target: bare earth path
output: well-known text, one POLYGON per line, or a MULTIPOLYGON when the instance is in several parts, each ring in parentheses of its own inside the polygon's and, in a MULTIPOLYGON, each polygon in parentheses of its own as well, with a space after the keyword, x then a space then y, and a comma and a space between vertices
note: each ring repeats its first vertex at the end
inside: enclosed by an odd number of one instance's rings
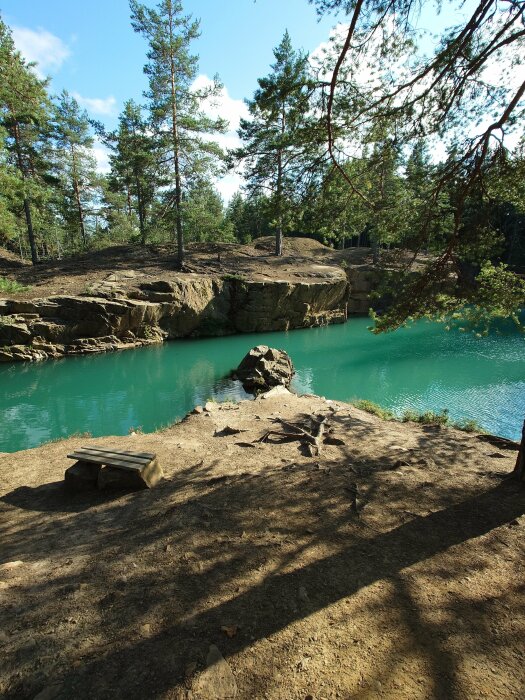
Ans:
POLYGON ((455 430, 386 422, 341 403, 289 395, 233 405, 216 406, 158 434, 90 440, 75 438, 0 458, 0 696, 7 698, 42 698, 223 698, 304 700, 308 698, 516 699, 525 697, 525 489, 502 475, 511 471, 516 454, 455 430), (68 495, 61 486, 68 451, 87 442, 158 452, 167 478, 153 490, 121 495, 68 495), (292 421, 313 413, 329 414, 335 437, 345 440, 345 445, 325 445, 319 457, 302 456, 296 443, 251 443, 272 427, 275 416, 292 421), (210 644, 217 646, 226 661, 205 671, 210 644), (245 431, 234 435, 214 435, 227 425, 245 431))

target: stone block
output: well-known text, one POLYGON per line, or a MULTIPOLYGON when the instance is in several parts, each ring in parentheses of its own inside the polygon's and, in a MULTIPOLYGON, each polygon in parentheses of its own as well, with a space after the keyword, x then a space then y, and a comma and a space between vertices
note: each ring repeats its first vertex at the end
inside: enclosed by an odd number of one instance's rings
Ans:
POLYGON ((65 471, 65 484, 68 489, 74 491, 80 491, 93 490, 97 488, 99 473, 101 469, 100 465, 82 461, 78 461, 65 471))
POLYGON ((8 323, 4 322, 0 324, 0 345, 13 345, 25 343, 31 338, 31 333, 25 323, 15 322, 8 323))
POLYGON ((136 490, 140 489, 151 488, 157 484, 163 476, 162 470, 157 460, 155 459, 141 469, 128 469, 106 466, 102 467, 98 475, 98 488, 103 489, 126 490, 136 490))

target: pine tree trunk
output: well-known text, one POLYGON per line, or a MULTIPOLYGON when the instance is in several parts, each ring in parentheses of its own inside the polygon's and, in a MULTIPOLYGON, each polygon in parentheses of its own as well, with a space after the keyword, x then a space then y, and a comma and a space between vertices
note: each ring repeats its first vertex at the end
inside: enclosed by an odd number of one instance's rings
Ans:
POLYGON ((181 188, 179 164, 178 153, 175 157, 175 199, 176 221, 177 254, 177 267, 182 268, 184 261, 184 244, 182 222, 182 192, 181 188))
MULTIPOLYGON (((172 142, 174 162, 175 186, 175 228, 177 244, 177 267, 182 269, 184 262, 184 244, 182 222, 182 193, 180 172, 179 151, 178 121, 177 114, 177 100, 175 74, 175 65, 173 48, 171 48, 170 65, 171 93, 172 131, 172 142)), ((170 6, 170 17, 169 21, 170 29, 170 45, 173 39, 173 26, 170 6)))
POLYGON ((275 256, 283 256, 283 236, 282 227, 280 223, 276 231, 275 250, 275 256))
POLYGON ((146 245, 145 218, 142 190, 138 176, 136 179, 137 195, 137 207, 139 219, 139 225, 141 240, 141 245, 146 245))
POLYGON ((128 217, 131 222, 133 211, 131 196, 131 192, 130 187, 128 182, 126 186, 127 194, 127 199, 128 217))
POLYGON ((525 422, 524 420, 522 431, 522 435, 520 447, 518 454, 514 471, 514 477, 520 481, 525 481, 525 422))
POLYGON ((39 259, 38 256, 32 221, 31 209, 30 208, 30 203, 27 197, 24 197, 24 209, 29 240, 31 253, 32 264, 35 265, 37 264, 39 259))
MULTIPOLYGON (((32 264, 35 265, 38 263, 38 256, 35 239, 31 213, 30 202, 27 196, 24 196, 24 210, 31 253, 32 264)), ((18 166, 24 181, 26 181, 27 177, 23 161, 20 139, 20 134, 19 125, 15 123, 14 131, 16 150, 17 154, 18 166)))
POLYGON ((73 186, 75 198, 77 206, 80 232, 83 245, 85 248, 87 245, 87 241, 84 220, 84 214, 80 196, 80 190, 78 180, 76 158, 73 146, 71 146, 71 151, 73 171, 73 186))
MULTIPOLYGON (((277 214, 278 226, 276 231, 275 250, 275 256, 282 256, 283 252, 283 239, 282 216, 282 178, 283 174, 282 161, 282 151, 278 150, 278 155, 277 190, 277 214)), ((283 123, 282 132, 284 132, 284 116, 283 119, 283 123)))
POLYGON ((87 241, 85 228, 84 221, 84 214, 82 205, 80 197, 80 193, 79 189, 78 182, 75 177, 73 183, 75 198, 77 205, 80 232, 83 245, 85 248, 87 245, 87 241))

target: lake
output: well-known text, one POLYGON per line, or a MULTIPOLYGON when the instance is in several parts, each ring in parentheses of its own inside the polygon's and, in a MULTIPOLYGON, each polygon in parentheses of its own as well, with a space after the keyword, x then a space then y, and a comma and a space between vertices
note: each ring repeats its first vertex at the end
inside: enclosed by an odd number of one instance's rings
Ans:
POLYGON ((445 330, 441 325, 423 322, 388 334, 376 336, 368 331, 370 319, 356 318, 343 325, 293 331, 174 341, 167 344, 122 352, 71 358, 34 364, 0 365, 0 451, 9 452, 27 448, 78 432, 88 432, 95 436, 127 433, 138 428, 148 432, 181 418, 196 405, 212 398, 219 401, 248 398, 238 383, 226 377, 252 346, 263 343, 286 350, 290 354, 297 371, 292 388, 299 393, 313 393, 337 400, 369 399, 400 414, 406 409, 442 411, 447 408, 452 419, 473 419, 489 432, 518 440, 525 413, 525 340, 517 331, 477 338, 472 334, 445 330))

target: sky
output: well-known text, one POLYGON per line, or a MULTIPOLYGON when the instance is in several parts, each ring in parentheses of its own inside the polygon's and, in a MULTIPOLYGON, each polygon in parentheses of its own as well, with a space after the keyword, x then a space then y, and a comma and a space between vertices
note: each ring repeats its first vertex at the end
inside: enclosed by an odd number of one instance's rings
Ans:
MULTIPOLYGON (((37 70, 42 76, 51 77, 50 90, 54 95, 66 88, 90 114, 111 129, 115 127, 124 102, 131 98, 140 102, 147 83, 142 69, 146 59, 147 42, 130 27, 129 0, 0 0, 0 13, 4 21, 11 27, 16 46, 27 59, 37 61, 37 70)), ((278 45, 286 29, 290 34, 294 47, 311 53, 328 40, 331 28, 341 19, 331 16, 318 20, 314 7, 305 0, 227 0, 221 3, 216 0, 183 0, 184 12, 201 19, 201 36, 192 46, 195 54, 199 55, 199 81, 204 82, 217 73, 224 85, 221 104, 221 114, 230 120, 230 131, 222 140, 222 145, 229 148, 237 145, 236 131, 240 118, 246 114, 245 98, 251 98, 257 86, 257 78, 268 74, 273 60, 273 48, 278 45)), ((241 183, 239 175, 230 175, 218 181, 218 189, 227 201, 241 183)), ((97 143, 95 150, 100 170, 107 170, 107 152, 97 143)), ((446 13, 439 20, 423 18, 423 23, 434 28, 452 22, 446 13)), ((154 6, 154 0, 145 0, 145 4, 154 6)))
MULTIPOLYGON (((128 0, 0 0, 0 14, 12 30, 16 46, 27 59, 38 61, 37 69, 42 76, 51 77, 50 91, 56 94, 66 88, 92 116, 101 121, 110 129, 116 126, 119 113, 126 100, 132 98, 139 102, 147 86, 143 70, 147 48, 145 40, 132 30, 128 0)), ((193 52, 199 55, 199 74, 211 78, 217 73, 224 85, 222 111, 230 121, 230 132, 221 145, 235 147, 239 118, 246 114, 244 98, 250 98, 257 87, 257 78, 267 75, 273 59, 272 49, 278 45, 286 29, 290 32, 294 46, 309 52, 328 38, 334 18, 317 19, 314 7, 305 0, 228 0, 223 3, 213 0, 183 0, 184 12, 201 20, 201 36, 192 46, 193 52)), ((221 180, 217 187, 227 201, 240 184, 239 176, 231 175, 221 180)), ((107 154, 99 143, 95 150, 100 169, 107 169, 107 154)), ((153 0, 146 0, 145 5, 154 6, 153 0)))

